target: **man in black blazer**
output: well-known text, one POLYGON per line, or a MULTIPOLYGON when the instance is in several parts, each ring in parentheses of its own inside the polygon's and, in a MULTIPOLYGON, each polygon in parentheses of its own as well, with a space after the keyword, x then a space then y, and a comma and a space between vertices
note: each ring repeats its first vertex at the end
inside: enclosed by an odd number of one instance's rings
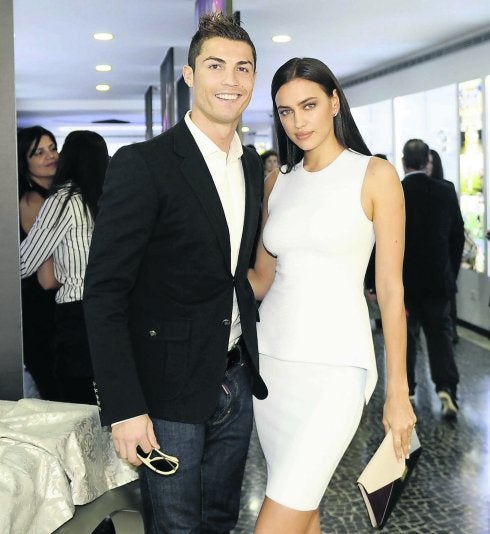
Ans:
POLYGON ((450 312, 450 299, 456 288, 455 282, 459 269, 464 241, 464 226, 456 195, 447 185, 428 176, 425 172, 429 155, 429 146, 420 139, 410 139, 403 148, 403 162, 405 174, 402 184, 405 196, 406 212, 406 232, 403 274, 407 315, 407 370, 410 394, 414 395, 415 387, 416 333, 420 323, 426 336, 431 373, 445 418, 454 418, 458 413, 457 397, 458 371, 454 358, 450 312))
POLYGON ((232 18, 216 14, 204 16, 190 46, 188 64, 184 69, 184 80, 193 90, 192 109, 179 124, 154 139, 121 149, 112 159, 104 188, 92 241, 85 283, 84 304, 102 423, 112 425, 113 444, 121 457, 138 466, 137 445, 145 453, 159 448, 181 460, 176 473, 164 477, 142 465, 139 470, 145 517, 146 533, 230 532, 238 518, 240 489, 252 425, 251 391, 260 399, 268 393, 259 375, 256 330, 257 309, 247 273, 257 233, 263 188, 262 165, 256 152, 242 146, 236 133, 239 118, 250 100, 255 79, 256 53, 249 36, 232 18))

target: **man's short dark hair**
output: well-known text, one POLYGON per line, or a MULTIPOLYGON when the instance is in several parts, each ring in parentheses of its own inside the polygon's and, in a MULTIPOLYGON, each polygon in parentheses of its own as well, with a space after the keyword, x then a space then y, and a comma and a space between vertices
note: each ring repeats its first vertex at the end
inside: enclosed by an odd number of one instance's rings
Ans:
POLYGON ((404 167, 415 170, 424 170, 428 163, 429 157, 429 146, 425 142, 420 139, 410 139, 405 144, 403 148, 404 167))
POLYGON ((248 34, 237 22, 233 16, 228 16, 221 12, 206 13, 200 17, 199 26, 198 30, 193 37, 190 44, 188 55, 188 64, 194 71, 195 67, 195 61, 201 50, 202 46, 205 41, 214 37, 219 37, 235 41, 241 41, 249 44, 252 50, 254 66, 254 72, 256 68, 256 50, 248 34))

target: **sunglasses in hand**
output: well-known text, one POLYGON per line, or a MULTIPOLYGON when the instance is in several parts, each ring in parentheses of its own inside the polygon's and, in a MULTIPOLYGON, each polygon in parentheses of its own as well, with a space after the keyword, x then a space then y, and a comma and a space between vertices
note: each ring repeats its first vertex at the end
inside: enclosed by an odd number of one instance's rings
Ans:
POLYGON ((152 449, 149 453, 145 453, 139 446, 136 449, 137 457, 141 460, 144 465, 158 474, 166 476, 174 474, 179 469, 179 460, 177 457, 166 454, 158 449, 152 449))

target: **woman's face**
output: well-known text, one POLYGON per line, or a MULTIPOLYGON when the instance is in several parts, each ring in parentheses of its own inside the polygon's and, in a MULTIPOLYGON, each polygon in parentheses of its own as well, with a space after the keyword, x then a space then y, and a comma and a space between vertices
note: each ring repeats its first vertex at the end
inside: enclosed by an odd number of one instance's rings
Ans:
POLYGON ((267 175, 268 174, 278 167, 278 159, 276 155, 275 154, 271 154, 270 156, 266 158, 264 165, 265 174, 267 175))
POLYGON ((33 143, 29 149, 27 160, 28 164, 29 174, 33 180, 39 183, 53 178, 56 170, 59 157, 56 145, 48 135, 43 135, 40 140, 37 148, 32 156, 28 156, 34 148, 35 143, 33 143))
POLYGON ((332 97, 328 96, 320 85, 311 81, 297 78, 283 85, 276 94, 275 100, 281 123, 292 142, 305 152, 327 145, 330 141, 336 142, 333 126, 333 118, 338 112, 340 104, 335 90, 332 97))

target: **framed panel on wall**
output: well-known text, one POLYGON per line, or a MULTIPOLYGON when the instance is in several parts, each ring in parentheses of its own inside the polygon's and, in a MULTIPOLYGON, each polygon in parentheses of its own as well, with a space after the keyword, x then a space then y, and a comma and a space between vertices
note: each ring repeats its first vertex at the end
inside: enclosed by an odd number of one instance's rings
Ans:
POLYGON ((186 113, 191 107, 191 97, 190 90, 184 79, 182 75, 177 82, 177 121, 183 119, 186 113))
POLYGON ((490 276, 490 263, 489 259, 490 245, 490 178, 488 170, 490 163, 490 141, 488 131, 489 133, 490 121, 490 75, 485 78, 485 97, 484 101, 485 111, 484 136, 486 151, 486 168, 487 170, 485 174, 486 179, 484 185, 484 191, 486 210, 486 219, 485 223, 486 233, 486 247, 487 269, 487 276, 490 276))
POLYGON ((174 71, 174 49, 170 48, 161 64, 160 71, 161 101, 161 111, 162 133, 175 124, 175 94, 174 71))
POLYGON ((149 86, 144 96, 145 108, 145 138, 148 140, 158 133, 161 133, 161 129, 159 131, 159 124, 158 115, 160 111, 160 100, 159 89, 155 86, 149 86))
POLYGON ((460 132, 460 204, 465 224, 465 229, 477 246, 476 258, 469 267, 479 273, 485 272, 485 232, 484 163, 483 130, 483 79, 480 78, 460 83, 458 87, 460 132))
POLYGON ((207 13, 216 12, 220 11, 230 15, 232 14, 232 0, 196 0, 195 5, 196 26, 197 26, 199 18, 202 14, 207 13))

